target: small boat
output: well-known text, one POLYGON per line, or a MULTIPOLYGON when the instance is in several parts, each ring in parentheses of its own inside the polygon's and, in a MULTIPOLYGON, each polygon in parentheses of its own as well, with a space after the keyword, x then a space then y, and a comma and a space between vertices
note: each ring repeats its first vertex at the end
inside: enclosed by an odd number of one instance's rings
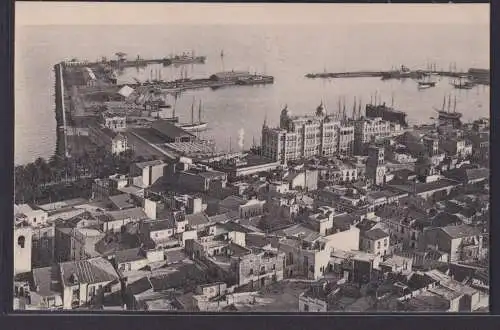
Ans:
POLYGON ((436 86, 436 82, 426 81, 428 82, 418 82, 418 88, 421 89, 425 89, 429 88, 434 87, 436 86))
POLYGON ((461 77, 458 82, 454 81, 451 83, 455 88, 460 89, 471 89, 476 85, 474 82, 468 81, 463 81, 461 77))
POLYGON ((201 120, 201 116, 202 110, 201 100, 200 99, 198 117, 198 122, 194 122, 194 99, 193 102, 191 109, 191 123, 178 124, 178 128, 179 127, 186 131, 201 131, 207 128, 208 123, 201 120))
POLYGON ((419 88, 427 88, 434 87, 436 86, 436 82, 432 81, 422 81, 418 82, 418 84, 419 88))

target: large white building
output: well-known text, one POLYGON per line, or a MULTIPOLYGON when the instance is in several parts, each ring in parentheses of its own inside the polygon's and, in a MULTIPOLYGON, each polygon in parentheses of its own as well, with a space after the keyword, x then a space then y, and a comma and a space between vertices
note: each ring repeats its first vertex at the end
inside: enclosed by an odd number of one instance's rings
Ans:
POLYGON ((382 120, 382 118, 361 118, 361 119, 354 121, 354 125, 355 147, 357 152, 361 153, 365 150, 367 145, 375 139, 378 138, 389 137, 395 130, 391 122, 382 120))
POLYGON ((292 160, 317 156, 331 156, 337 154, 349 155, 352 154, 354 145, 354 126, 350 123, 337 120, 331 116, 327 116, 322 103, 317 109, 314 116, 292 116, 287 107, 282 110, 280 118, 280 126, 277 128, 270 128, 264 123, 262 131, 262 152, 264 156, 283 163, 292 160))

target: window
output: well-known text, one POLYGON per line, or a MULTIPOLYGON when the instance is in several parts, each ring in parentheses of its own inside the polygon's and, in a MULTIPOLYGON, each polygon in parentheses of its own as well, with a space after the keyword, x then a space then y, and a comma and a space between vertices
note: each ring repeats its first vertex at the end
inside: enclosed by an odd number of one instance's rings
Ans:
POLYGON ((37 218, 35 216, 33 219, 34 224, 35 223, 37 222, 37 218))
POLYGON ((384 247, 387 247, 388 245, 388 241, 387 237, 384 241, 384 247))
POLYGON ((377 243, 377 249, 380 249, 381 247, 381 243, 379 240, 377 243))
POLYGON ((276 265, 274 263, 272 266, 272 270, 275 270, 276 269, 276 265))
POLYGON ((26 247, 25 246, 25 237, 23 236, 19 236, 18 238, 18 242, 17 244, 22 248, 26 247))
POLYGON ((304 311, 307 312, 309 311, 309 306, 306 304, 304 304, 304 311))
POLYGON ((105 294, 106 293, 110 293, 111 291, 111 287, 109 286, 105 286, 104 289, 105 294))
POLYGON ((249 271, 249 275, 253 275, 253 270, 252 267, 249 271))

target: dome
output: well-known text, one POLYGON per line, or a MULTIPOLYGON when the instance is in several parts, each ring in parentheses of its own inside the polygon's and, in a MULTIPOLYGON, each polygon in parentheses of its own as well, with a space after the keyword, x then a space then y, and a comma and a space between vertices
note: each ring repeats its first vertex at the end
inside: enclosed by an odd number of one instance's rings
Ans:
POLYGON ((325 110, 323 103, 322 101, 321 104, 317 107, 316 112, 316 116, 324 116, 326 115, 325 110))
POLYGON ((285 116, 288 117, 292 114, 291 113, 288 109, 288 107, 286 104, 285 106, 282 110, 281 112, 281 116, 285 116))

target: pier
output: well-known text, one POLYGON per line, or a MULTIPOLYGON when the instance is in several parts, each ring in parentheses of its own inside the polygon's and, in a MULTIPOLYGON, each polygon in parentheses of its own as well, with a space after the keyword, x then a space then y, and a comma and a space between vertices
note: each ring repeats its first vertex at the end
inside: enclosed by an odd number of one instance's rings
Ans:
POLYGON ((188 90, 207 88, 215 89, 226 86, 240 86, 253 85, 274 84, 274 76, 250 74, 251 73, 239 72, 238 74, 228 75, 232 72, 226 73, 214 74, 208 78, 192 79, 183 79, 172 81, 157 81, 142 83, 128 84, 116 85, 120 88, 126 85, 135 88, 142 86, 149 86, 159 88, 165 92, 169 92, 173 93, 188 90))
POLYGON ((56 154, 66 156, 68 155, 67 151, 66 118, 65 107, 64 92, 63 69, 61 64, 57 64, 54 66, 55 76, 55 103, 56 123, 57 127, 56 146, 56 154))

